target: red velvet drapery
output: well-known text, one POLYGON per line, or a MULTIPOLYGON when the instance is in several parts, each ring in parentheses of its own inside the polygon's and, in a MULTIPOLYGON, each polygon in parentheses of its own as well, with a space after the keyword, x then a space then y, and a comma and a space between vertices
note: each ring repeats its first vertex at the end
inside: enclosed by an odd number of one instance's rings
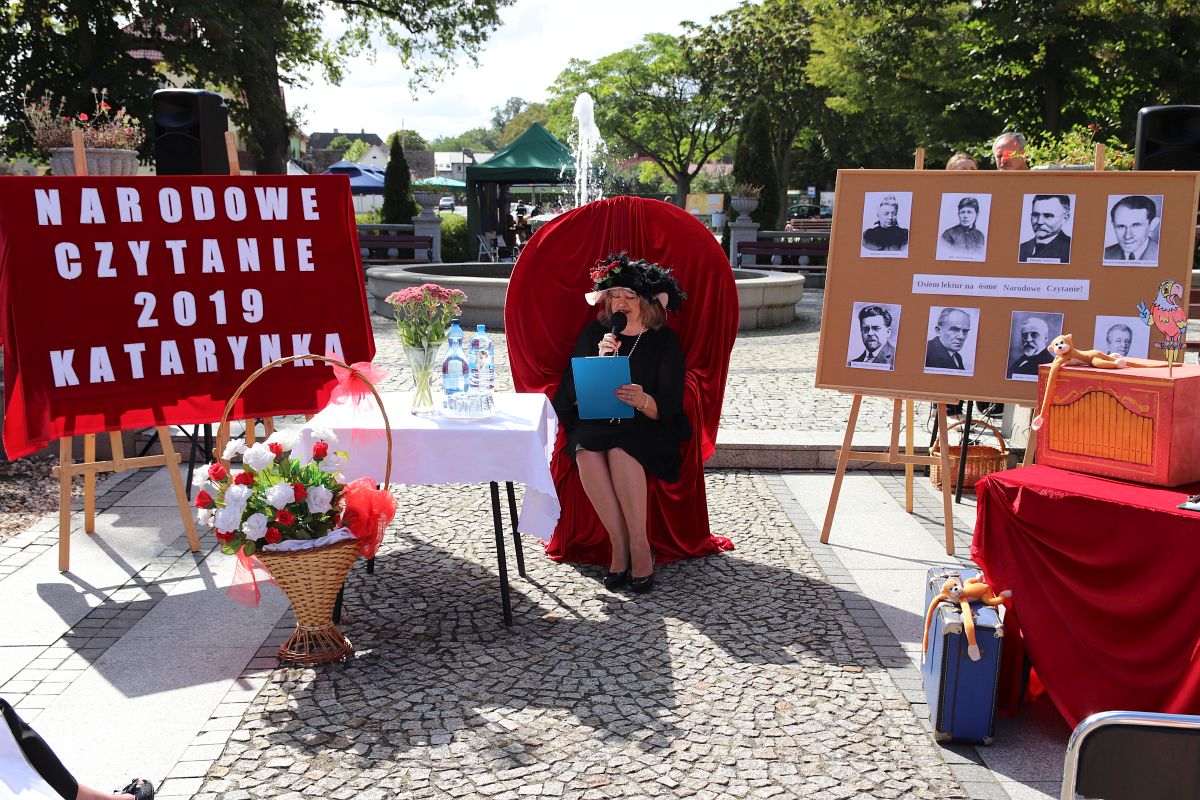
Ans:
MULTIPOLYGON (((680 482, 670 485, 648 477, 648 531, 658 564, 733 548, 730 540, 710 533, 702 464, 714 451, 730 354, 738 329, 738 297, 728 259, 707 228, 682 209, 660 201, 623 196, 589 203, 544 225, 524 249, 513 272, 506 301, 505 321, 511 367, 517 391, 554 395, 580 331, 597 311, 583 300, 592 285, 587 273, 597 260, 615 251, 670 267, 688 297, 680 311, 668 313, 668 325, 678 333, 686 359, 684 407, 695 433, 684 445, 680 482)), ((575 465, 563 450, 565 435, 560 431, 551 467, 563 511, 547 551, 556 560, 608 565, 610 556, 609 540, 580 484, 575 465)))
POLYGON ((976 485, 979 503, 972 553, 994 590, 1011 589, 1023 639, 1036 672, 1066 721, 1073 726, 1092 713, 1109 710, 1129 710, 1200 714, 1200 606, 1193 595, 1200 584, 1200 513, 1177 509, 1177 505, 1199 487, 1159 488, 1081 474, 1039 465, 990 474, 976 485))

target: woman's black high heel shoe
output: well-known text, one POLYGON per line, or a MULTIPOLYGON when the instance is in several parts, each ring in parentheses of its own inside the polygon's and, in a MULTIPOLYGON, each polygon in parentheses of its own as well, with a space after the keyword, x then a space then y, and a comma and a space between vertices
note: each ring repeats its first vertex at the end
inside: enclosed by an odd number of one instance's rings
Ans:
POLYGON ((653 586, 654 580, 654 571, 655 561, 652 553, 652 570, 650 574, 644 577, 633 577, 630 568, 630 589, 635 593, 642 594, 650 592, 653 586))
POLYGON ((610 590, 615 590, 625 585, 630 577, 630 569, 628 568, 620 572, 607 572, 603 579, 603 584, 606 589, 610 590))

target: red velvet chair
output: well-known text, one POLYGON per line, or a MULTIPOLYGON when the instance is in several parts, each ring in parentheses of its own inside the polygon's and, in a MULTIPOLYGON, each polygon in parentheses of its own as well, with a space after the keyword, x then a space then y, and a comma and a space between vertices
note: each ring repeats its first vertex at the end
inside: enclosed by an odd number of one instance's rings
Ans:
MULTIPOLYGON (((683 445, 681 481, 667 485, 648 475, 648 532, 657 564, 733 549, 730 540, 710 533, 702 465, 714 452, 730 356, 738 328, 738 298, 729 260, 707 228, 682 209, 660 201, 623 196, 589 203, 544 225, 525 247, 513 271, 505 306, 506 337, 514 382, 518 392, 541 392, 553 398, 580 331, 596 312, 583 298, 592 287, 588 272, 598 259, 619 251, 670 268, 688 297, 680 311, 668 313, 668 325, 678 333, 686 359, 684 407, 694 433, 683 445)), ((565 434, 560 429, 551 467, 563 512, 546 552, 554 559, 608 566, 610 557, 609 539, 580 483, 576 467, 564 450, 565 434)))

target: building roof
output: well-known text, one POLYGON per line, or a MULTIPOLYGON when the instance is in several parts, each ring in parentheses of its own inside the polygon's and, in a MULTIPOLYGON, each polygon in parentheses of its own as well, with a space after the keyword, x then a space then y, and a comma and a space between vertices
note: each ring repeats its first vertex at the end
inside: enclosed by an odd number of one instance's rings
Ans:
POLYGON ((362 140, 371 145, 384 145, 383 140, 376 134, 363 132, 341 132, 336 129, 331 132, 314 132, 309 134, 309 146, 313 149, 327 149, 332 141, 340 136, 344 136, 351 141, 362 140))

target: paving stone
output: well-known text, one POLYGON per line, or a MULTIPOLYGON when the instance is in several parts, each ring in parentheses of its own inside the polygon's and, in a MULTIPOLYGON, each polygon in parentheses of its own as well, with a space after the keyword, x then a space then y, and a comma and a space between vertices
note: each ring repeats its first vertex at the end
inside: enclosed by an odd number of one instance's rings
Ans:
POLYGON ((396 489, 399 511, 371 575, 356 567, 347 583, 344 630, 356 645, 356 657, 344 664, 302 669, 279 667, 269 672, 243 716, 211 719, 210 736, 226 721, 237 728, 197 792, 229 800, 245 797, 360 797, 380 789, 385 796, 510 798, 661 797, 968 797, 870 645, 881 634, 877 623, 864 635, 837 589, 831 586, 760 474, 717 471, 706 476, 713 531, 733 537, 737 551, 659 567, 655 591, 643 596, 603 591, 596 568, 556 564, 538 555, 534 541, 526 541, 528 580, 511 577, 515 626, 506 629, 501 620, 487 492, 471 485, 396 489))

